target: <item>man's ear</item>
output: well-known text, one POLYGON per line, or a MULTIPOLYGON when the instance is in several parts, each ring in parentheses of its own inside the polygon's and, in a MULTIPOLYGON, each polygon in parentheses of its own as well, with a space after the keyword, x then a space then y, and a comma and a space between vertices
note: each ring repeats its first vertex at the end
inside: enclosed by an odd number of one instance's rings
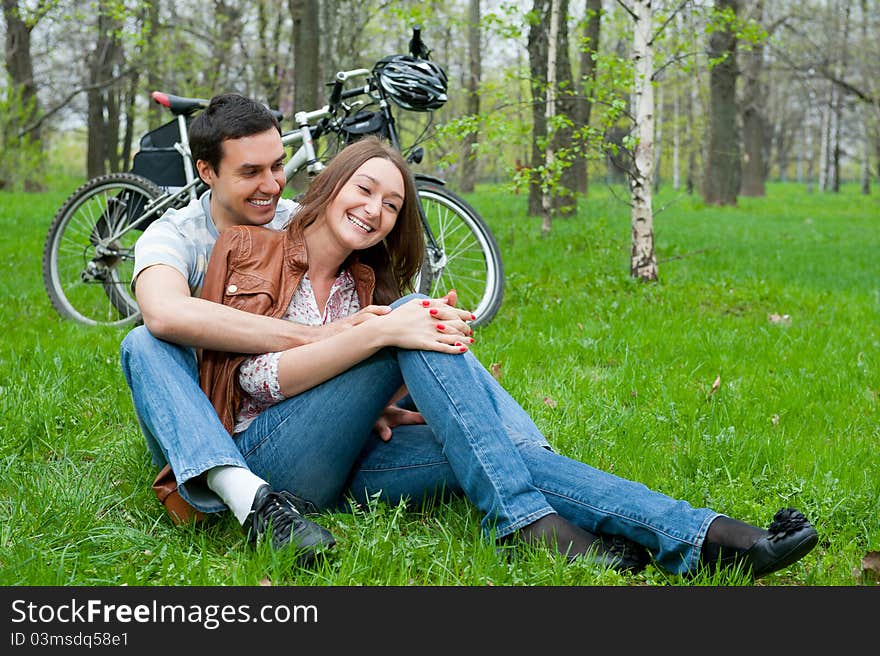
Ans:
POLYGON ((212 166, 206 160, 196 160, 196 166, 197 172, 202 181, 210 187, 212 186, 213 180, 216 174, 212 166))

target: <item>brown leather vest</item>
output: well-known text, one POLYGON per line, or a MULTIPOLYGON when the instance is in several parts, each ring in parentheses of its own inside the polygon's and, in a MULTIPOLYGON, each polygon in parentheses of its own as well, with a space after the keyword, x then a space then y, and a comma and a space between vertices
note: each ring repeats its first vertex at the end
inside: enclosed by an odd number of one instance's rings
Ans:
MULTIPOLYGON (((293 294, 307 270, 306 251, 301 231, 296 229, 279 231, 253 226, 236 226, 222 231, 211 254, 201 294, 202 298, 248 312, 279 318, 283 316, 291 301, 293 294)), ((205 350, 200 354, 200 384, 227 430, 232 433, 242 394, 238 381, 238 368, 249 355, 205 350)), ((358 298, 362 308, 370 304, 375 284, 375 274, 369 266, 354 261, 349 269, 355 281, 358 298)))

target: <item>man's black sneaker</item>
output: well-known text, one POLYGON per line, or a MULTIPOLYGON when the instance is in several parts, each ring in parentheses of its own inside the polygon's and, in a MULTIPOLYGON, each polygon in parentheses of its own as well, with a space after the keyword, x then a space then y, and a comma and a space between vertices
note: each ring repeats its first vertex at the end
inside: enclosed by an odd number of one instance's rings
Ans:
POLYGON ((327 529, 303 517, 297 506, 298 498, 286 491, 276 492, 268 485, 263 485, 258 490, 255 496, 251 511, 244 525, 249 543, 254 544, 263 536, 268 533, 271 537, 273 547, 277 550, 291 546, 301 552, 301 558, 306 562, 311 561, 317 553, 334 545, 336 540, 327 529))

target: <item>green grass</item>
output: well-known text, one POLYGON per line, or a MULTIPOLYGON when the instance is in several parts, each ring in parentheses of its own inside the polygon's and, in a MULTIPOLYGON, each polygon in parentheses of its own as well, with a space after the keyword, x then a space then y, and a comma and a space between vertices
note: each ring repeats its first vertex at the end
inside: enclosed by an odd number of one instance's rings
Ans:
MULTIPOLYGON (((662 192, 655 226, 660 282, 646 286, 628 278, 629 208, 596 184, 574 219, 556 219, 549 237, 541 237, 539 219, 525 217, 525 199, 498 188, 481 189, 467 199, 487 217, 502 249, 507 273, 506 297, 497 318, 479 332, 474 351, 486 366, 498 365, 502 382, 535 419, 558 451, 670 494, 764 526, 779 507, 796 506, 814 520, 822 536, 819 546, 800 563, 760 581, 761 585, 859 585, 855 572, 866 552, 880 550, 880 477, 876 457, 880 431, 880 247, 878 196, 864 197, 848 186, 840 195, 809 194, 796 185, 770 185, 766 199, 741 199, 738 208, 703 207, 697 198, 662 192), (786 324, 769 321, 772 313, 790 316, 786 324)), ((265 580, 281 585, 742 585, 735 573, 683 580, 651 567, 635 577, 597 571, 583 564, 569 565, 541 550, 498 554, 479 534, 479 515, 461 500, 415 509, 382 505, 318 518, 338 537, 334 557, 307 569, 295 567, 288 554, 249 550, 235 520, 227 515, 200 527, 173 527, 149 489, 153 474, 117 359, 122 329, 91 329, 60 319, 50 306, 41 283, 41 248, 51 216, 75 184, 41 195, 0 193, 0 332, 0 585, 256 585, 265 580)))

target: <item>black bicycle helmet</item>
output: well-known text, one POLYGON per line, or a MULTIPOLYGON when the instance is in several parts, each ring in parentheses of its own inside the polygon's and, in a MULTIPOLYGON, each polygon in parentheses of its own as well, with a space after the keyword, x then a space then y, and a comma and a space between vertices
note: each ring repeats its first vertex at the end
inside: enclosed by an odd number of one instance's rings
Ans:
POLYGON ((447 100, 447 77, 445 71, 437 64, 429 60, 417 58, 409 55, 394 55, 382 59, 375 65, 374 70, 378 75, 379 81, 386 94, 398 105, 407 110, 423 112, 432 111, 444 105, 447 100))

